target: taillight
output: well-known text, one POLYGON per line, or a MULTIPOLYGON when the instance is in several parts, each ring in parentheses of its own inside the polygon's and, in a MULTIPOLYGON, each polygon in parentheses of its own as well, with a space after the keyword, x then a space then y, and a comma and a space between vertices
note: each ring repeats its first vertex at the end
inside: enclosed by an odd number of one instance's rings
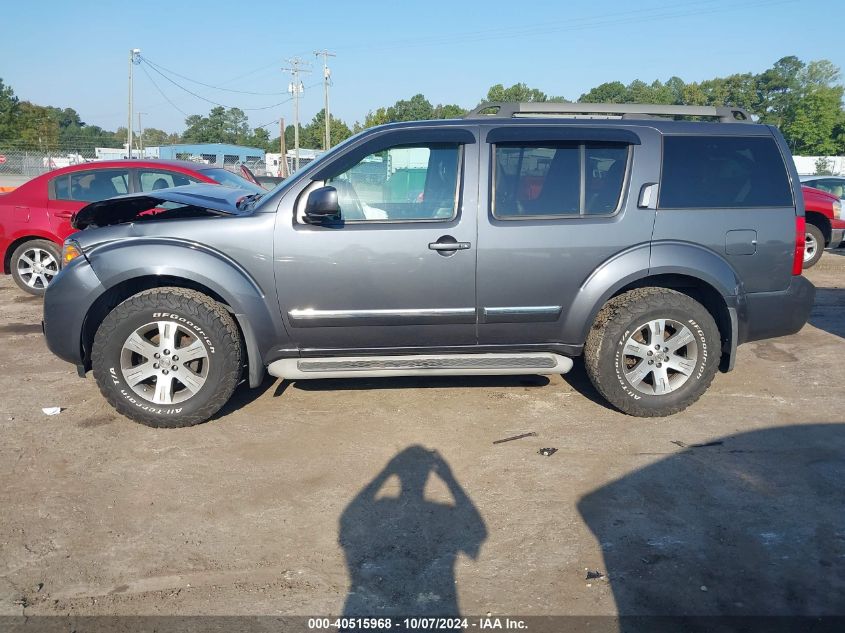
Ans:
POLYGON ((802 273, 804 256, 806 227, 805 218, 799 215, 796 219, 796 229, 794 253, 792 271, 792 275, 799 275, 802 273))

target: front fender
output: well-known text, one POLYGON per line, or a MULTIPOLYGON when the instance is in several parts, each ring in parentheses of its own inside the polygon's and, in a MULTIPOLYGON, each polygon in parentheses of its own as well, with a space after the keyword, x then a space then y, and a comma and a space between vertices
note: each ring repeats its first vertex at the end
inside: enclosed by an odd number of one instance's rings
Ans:
MULTIPOLYGON (((91 266, 104 288, 108 290, 136 279, 159 277, 185 280, 206 288, 218 296, 231 308, 242 330, 250 359, 250 386, 258 386, 263 376, 264 360, 270 348, 289 340, 278 310, 273 310, 271 306, 276 306, 275 288, 269 280, 273 280, 272 271, 266 276, 265 289, 253 275, 228 255, 203 244, 174 238, 154 237, 121 239, 98 246, 85 253, 91 266)), ((272 258, 265 263, 272 267, 272 258)))

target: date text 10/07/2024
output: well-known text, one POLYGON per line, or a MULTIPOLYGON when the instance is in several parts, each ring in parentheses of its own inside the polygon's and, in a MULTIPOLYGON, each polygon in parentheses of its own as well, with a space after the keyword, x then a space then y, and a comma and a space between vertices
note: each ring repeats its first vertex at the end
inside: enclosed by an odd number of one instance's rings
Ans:
POLYGON ((447 631, 472 629, 483 630, 527 630, 527 623, 523 620, 510 618, 490 617, 468 618, 450 618, 418 617, 396 618, 384 617, 386 618, 308 618, 308 630, 339 630, 344 631, 367 630, 389 630, 395 628, 407 631, 447 631))

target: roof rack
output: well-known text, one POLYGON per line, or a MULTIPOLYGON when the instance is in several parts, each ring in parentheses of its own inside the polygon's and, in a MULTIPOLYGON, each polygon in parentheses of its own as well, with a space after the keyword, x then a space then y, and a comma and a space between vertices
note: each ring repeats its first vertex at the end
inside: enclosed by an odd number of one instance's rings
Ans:
POLYGON ((487 116, 501 118, 554 115, 573 115, 573 118, 621 118, 626 119, 649 118, 653 116, 717 118, 720 122, 731 123, 752 121, 751 117, 745 109, 727 106, 702 106, 643 104, 536 102, 523 103, 507 102, 491 102, 482 104, 467 114, 464 118, 482 118, 487 116))

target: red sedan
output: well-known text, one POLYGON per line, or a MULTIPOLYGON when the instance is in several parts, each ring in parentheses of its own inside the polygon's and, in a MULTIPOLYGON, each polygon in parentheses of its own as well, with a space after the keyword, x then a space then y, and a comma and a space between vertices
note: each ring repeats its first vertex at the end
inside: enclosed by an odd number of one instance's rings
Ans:
POLYGON ((89 203, 128 193, 149 191, 194 183, 213 183, 250 190, 260 194, 264 190, 238 175, 219 167, 184 161, 158 160, 120 160, 80 164, 52 171, 34 178, 11 192, 0 195, 0 252, 3 256, 3 273, 12 275, 19 287, 33 295, 42 295, 50 281, 58 272, 60 265, 60 251, 64 239, 74 232, 70 224, 71 216, 89 203))

